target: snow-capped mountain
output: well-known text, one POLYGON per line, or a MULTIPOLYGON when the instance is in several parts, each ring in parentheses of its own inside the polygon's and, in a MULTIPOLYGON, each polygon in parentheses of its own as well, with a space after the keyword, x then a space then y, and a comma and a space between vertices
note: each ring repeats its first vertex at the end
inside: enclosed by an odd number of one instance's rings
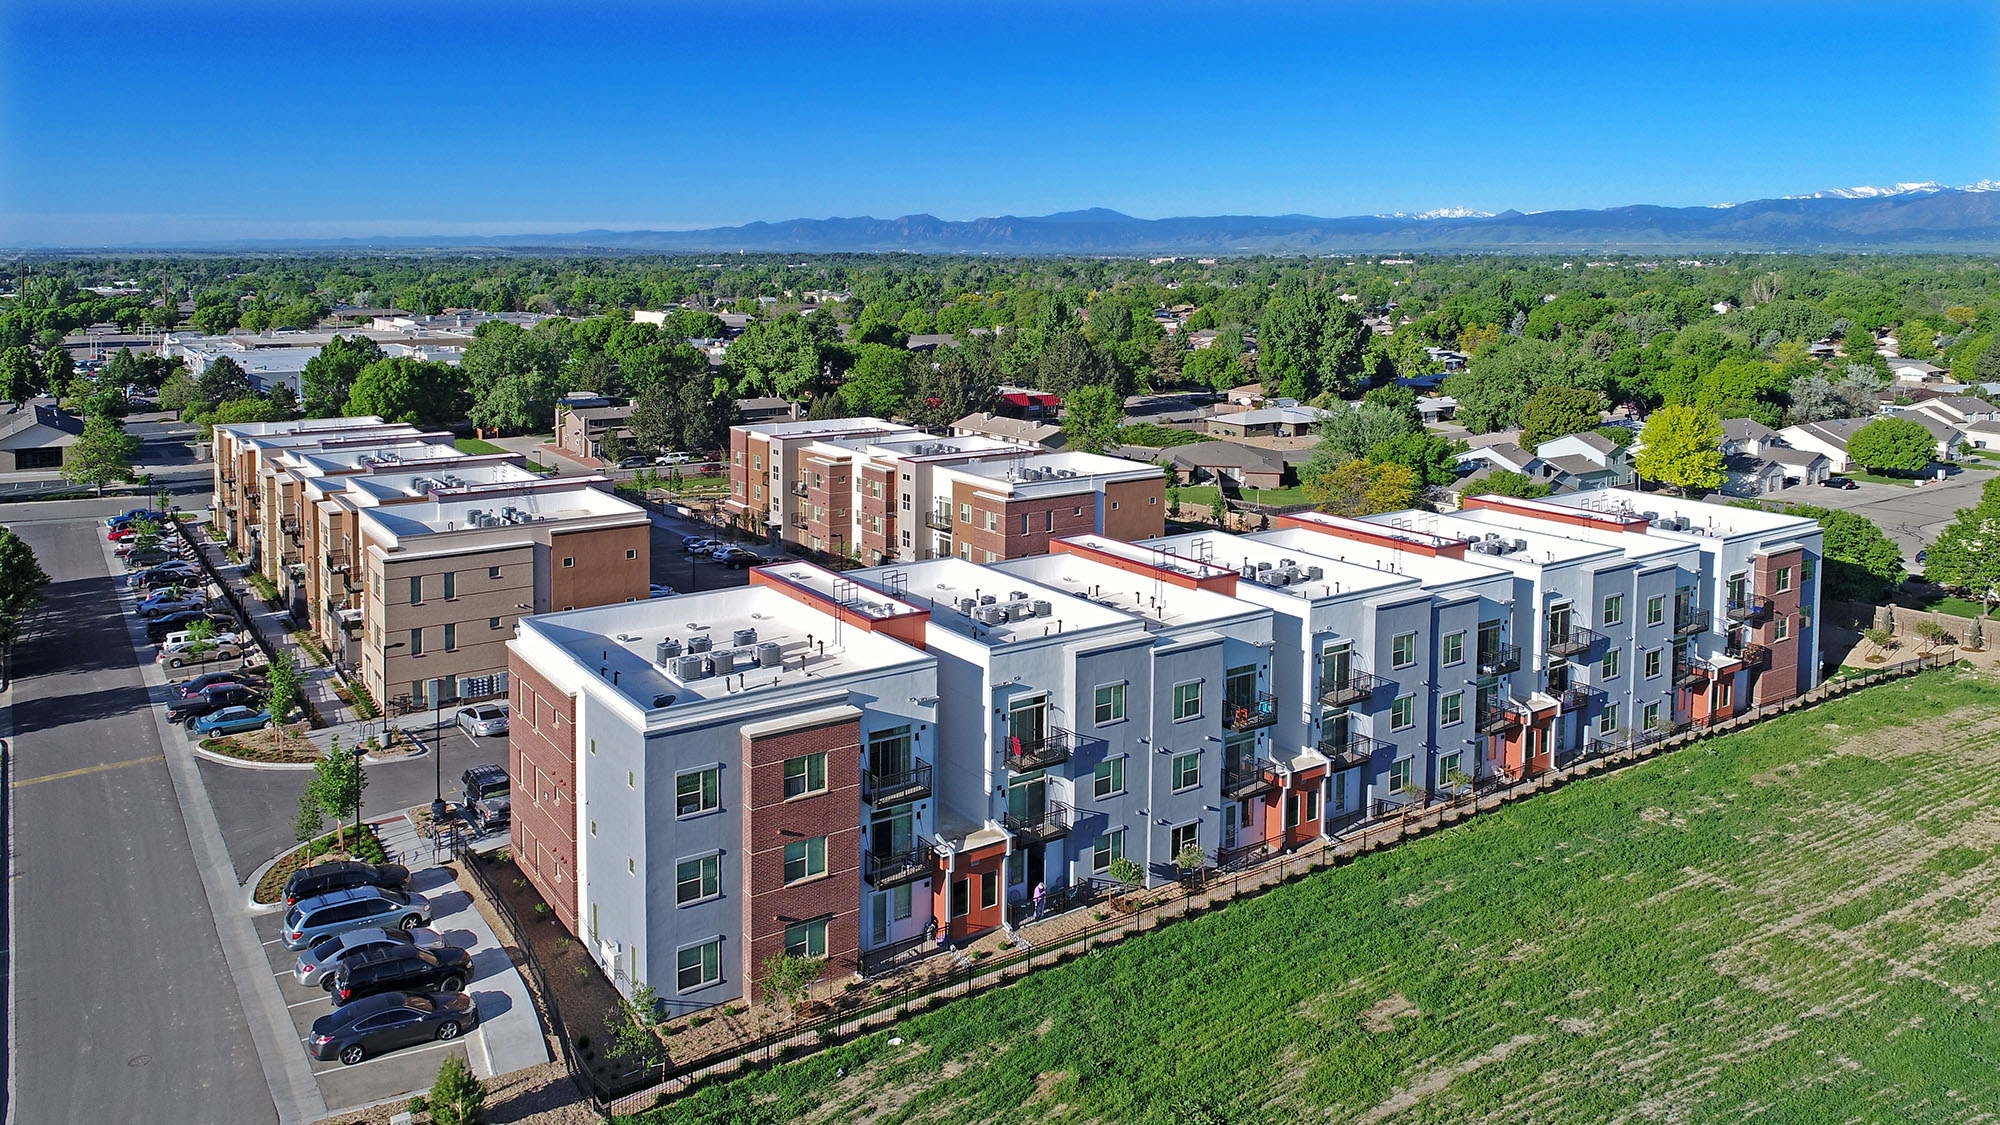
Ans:
POLYGON ((1493 217, 1493 213, 1457 206, 1451 206, 1415 213, 1406 212, 1380 213, 1374 216, 1378 218, 1418 220, 1485 218, 1493 217))
POLYGON ((1985 179, 1973 184, 1955 188, 1934 181, 1897 183, 1885 186, 1863 186, 1829 189, 1801 195, 1788 195, 1781 198, 1788 199, 1869 199, 1911 195, 1926 195, 1949 191, 1981 192, 2000 190, 2000 180, 1985 179))

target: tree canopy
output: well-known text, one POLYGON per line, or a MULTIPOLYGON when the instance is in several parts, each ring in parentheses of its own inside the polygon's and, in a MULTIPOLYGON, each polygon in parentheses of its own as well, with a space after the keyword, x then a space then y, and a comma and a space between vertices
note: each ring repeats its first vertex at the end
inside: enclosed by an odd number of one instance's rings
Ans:
POLYGON ((1907 472, 1922 472, 1936 456, 1937 441, 1921 423, 1907 418, 1880 418, 1862 425, 1848 440, 1847 455, 1850 460, 1868 469, 1907 472))
POLYGON ((1693 407, 1669 406, 1656 411, 1647 421, 1639 441, 1643 447, 1635 459, 1635 468, 1642 477, 1689 492, 1707 492, 1721 487, 1725 480, 1724 461, 1719 448, 1723 433, 1719 418, 1693 407))

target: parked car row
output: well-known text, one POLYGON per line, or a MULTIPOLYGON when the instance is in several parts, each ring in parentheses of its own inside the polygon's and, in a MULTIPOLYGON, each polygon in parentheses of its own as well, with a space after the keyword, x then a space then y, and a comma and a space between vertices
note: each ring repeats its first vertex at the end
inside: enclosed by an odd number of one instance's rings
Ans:
POLYGON ((681 543, 683 550, 698 557, 705 557, 734 569, 739 569, 784 560, 769 558, 745 547, 698 535, 683 537, 681 543))
POLYGON ((305 1045, 314 1059, 352 1065, 399 1047, 458 1038, 479 1025, 477 1003, 465 990, 473 973, 471 952, 440 941, 419 941, 414 931, 432 921, 431 903, 408 889, 410 872, 401 865, 338 861, 301 868, 288 879, 284 894, 287 911, 280 938, 287 949, 300 951, 292 971, 299 984, 324 988, 335 1008, 314 1022, 305 1045))

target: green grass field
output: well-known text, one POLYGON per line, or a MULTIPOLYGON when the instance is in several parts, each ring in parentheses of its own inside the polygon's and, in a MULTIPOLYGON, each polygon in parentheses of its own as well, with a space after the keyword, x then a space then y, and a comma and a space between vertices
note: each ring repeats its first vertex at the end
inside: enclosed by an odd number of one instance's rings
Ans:
POLYGON ((460 452, 470 455, 498 454, 507 452, 502 448, 490 442, 475 438, 467 438, 461 437, 455 439, 455 446, 460 452))
POLYGON ((1027 978, 1018 985, 924 1012, 887 1033, 692 1093, 643 1119, 650 1122, 1268 1122, 1933 1121, 1982 1119, 1995 1108, 2000 1031, 1991 1000, 2000 978, 2000 686, 1950 670, 1895 682, 1542 796, 1027 978))
MULTIPOLYGON (((1238 495, 1241 500, 1268 505, 1289 505, 1310 503, 1311 499, 1300 485, 1275 489, 1242 489, 1238 495)), ((1180 487, 1179 501, 1183 511, 1206 512, 1218 496, 1219 487, 1211 485, 1192 485, 1180 487)))

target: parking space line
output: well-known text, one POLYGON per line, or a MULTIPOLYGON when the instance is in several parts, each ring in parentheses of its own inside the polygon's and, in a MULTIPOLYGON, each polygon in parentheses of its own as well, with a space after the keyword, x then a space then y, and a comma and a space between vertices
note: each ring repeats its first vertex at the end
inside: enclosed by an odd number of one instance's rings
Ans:
MULTIPOLYGON (((317 1069, 313 1071, 315 1078, 332 1073, 352 1072, 358 1068, 376 1062, 404 1058, 421 1052, 463 1044, 463 1036, 451 1040, 437 1041, 421 1047, 400 1048, 388 1053, 374 1056, 352 1065, 343 1065, 336 1060, 326 1069, 317 1069)), ((468 1047, 468 1059, 471 1054, 468 1047)))
POLYGON ((328 998, 323 996, 286 1005, 290 1009, 295 1009, 310 1004, 319 1004, 324 1005, 328 1003, 328 998))
POLYGON ((260 944, 267 947, 272 945, 279 944, 283 941, 282 936, 264 941, 260 944))

